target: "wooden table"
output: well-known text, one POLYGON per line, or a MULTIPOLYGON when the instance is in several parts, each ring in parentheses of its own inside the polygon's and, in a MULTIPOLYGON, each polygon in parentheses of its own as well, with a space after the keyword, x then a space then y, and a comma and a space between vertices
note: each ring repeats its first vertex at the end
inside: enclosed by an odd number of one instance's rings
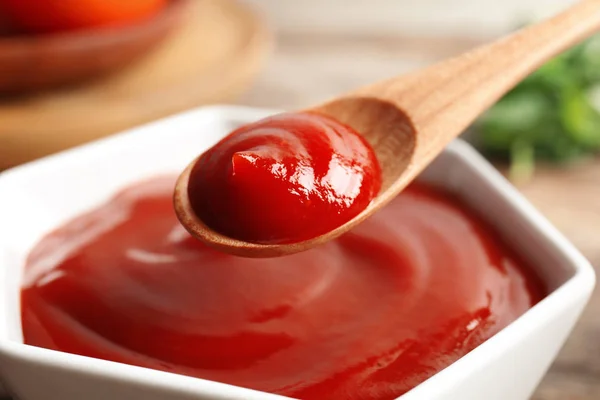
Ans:
MULTIPOLYGON (((521 188, 522 192, 573 242, 594 265, 596 274, 600 276, 600 209, 600 162, 595 162, 589 165, 583 165, 566 170, 555 170, 545 169, 539 172, 533 182, 521 188)), ((589 304, 575 330, 534 396, 533 400, 600 400, 600 291, 596 289, 589 304)))
MULTIPOLYGON (((450 37, 405 37, 363 33, 355 36, 344 34, 312 34, 305 31, 286 31, 279 34, 278 48, 267 69, 252 89, 240 102, 244 104, 291 109, 308 105, 364 83, 406 71, 465 50, 477 44, 478 40, 450 37)), ((600 277, 600 161, 565 169, 540 168, 532 181, 519 188, 591 261, 600 277)), ((596 290, 587 308, 565 347, 534 395, 532 400, 600 400, 600 291, 596 290)))

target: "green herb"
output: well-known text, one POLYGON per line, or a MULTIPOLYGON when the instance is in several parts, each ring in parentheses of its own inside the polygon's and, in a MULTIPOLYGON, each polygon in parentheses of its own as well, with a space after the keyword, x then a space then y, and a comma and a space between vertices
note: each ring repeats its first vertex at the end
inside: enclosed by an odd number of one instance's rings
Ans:
POLYGON ((485 155, 491 158, 501 158, 509 161, 511 175, 518 177, 527 176, 532 173, 536 160, 542 160, 558 163, 567 163, 600 152, 600 36, 596 36, 556 57, 524 80, 505 96, 481 117, 474 127, 477 134, 476 143, 485 155))

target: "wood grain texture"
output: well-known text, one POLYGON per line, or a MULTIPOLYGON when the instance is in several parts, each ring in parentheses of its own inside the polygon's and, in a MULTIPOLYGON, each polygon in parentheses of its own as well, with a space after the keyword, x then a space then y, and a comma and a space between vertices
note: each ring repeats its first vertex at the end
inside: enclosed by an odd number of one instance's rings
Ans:
POLYGON ((443 150, 450 141, 460 135, 484 111, 525 77, 554 56, 600 30, 600 0, 583 0, 556 16, 523 29, 504 38, 415 72, 385 80, 350 92, 307 110, 329 116, 351 127, 369 142, 381 167, 381 190, 364 210, 341 226, 316 237, 298 242, 279 244, 260 244, 229 237, 210 228, 195 214, 187 198, 190 165, 179 178, 175 192, 175 209, 180 221, 193 236, 217 250, 242 257, 276 257, 304 251, 334 239, 348 231, 390 202, 443 150))
POLYGON ((0 170, 190 108, 204 104, 229 101, 244 90, 261 67, 271 46, 271 35, 260 18, 250 9, 240 5, 236 0, 192 0, 181 25, 160 46, 140 60, 117 73, 87 84, 27 97, 0 100, 0 170))
MULTIPOLYGON (((240 103, 273 108, 297 109, 310 104, 317 103, 337 94, 369 82, 387 78, 399 72, 409 72, 480 45, 482 40, 478 36, 391 35, 374 23, 358 35, 348 35, 335 32, 316 34, 310 29, 285 30, 279 33, 277 50, 266 69, 252 89, 241 98, 240 103)), ((518 187, 529 200, 573 242, 593 264, 598 276, 600 276, 600 160, 567 168, 539 167, 532 181, 518 187)), ((553 365, 533 396, 531 400, 600 400, 600 289, 597 288, 576 327, 553 365)))

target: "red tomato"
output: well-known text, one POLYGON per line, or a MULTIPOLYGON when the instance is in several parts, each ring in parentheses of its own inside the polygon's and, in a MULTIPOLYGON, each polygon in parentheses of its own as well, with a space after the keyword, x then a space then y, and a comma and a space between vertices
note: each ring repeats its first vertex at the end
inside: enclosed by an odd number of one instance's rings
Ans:
POLYGON ((34 33, 40 33, 79 29, 89 27, 124 25, 150 17, 166 4, 167 0, 0 0, 0 9, 13 24, 23 30, 34 33))

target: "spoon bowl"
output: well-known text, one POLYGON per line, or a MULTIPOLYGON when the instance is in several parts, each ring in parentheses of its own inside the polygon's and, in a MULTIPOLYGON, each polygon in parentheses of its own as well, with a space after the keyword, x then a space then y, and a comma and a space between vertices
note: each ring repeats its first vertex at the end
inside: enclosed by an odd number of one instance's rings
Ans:
POLYGON ((308 240, 287 244, 264 245, 234 239, 214 231, 197 217, 190 205, 188 197, 188 185, 190 173, 197 159, 193 161, 179 177, 174 194, 175 211, 182 224, 193 236, 220 251, 246 257, 274 257, 303 251, 333 239, 346 232, 389 202, 429 164, 451 141, 462 133, 476 118, 520 81, 552 57, 596 32, 600 27, 600 0, 583 0, 555 17, 519 31, 505 38, 421 70, 365 87, 305 111, 321 113, 353 128, 371 144, 381 168, 382 189, 365 209, 346 223, 324 234, 308 240))
POLYGON ((174 205, 177 216, 184 227, 193 235, 218 250, 243 257, 268 257, 281 256, 306 250, 330 240, 342 234, 369 216, 371 211, 379 208, 392 199, 394 195, 386 196, 386 192, 397 193, 412 180, 407 173, 415 147, 415 132, 408 117, 393 104, 377 98, 369 97, 352 96, 330 102, 310 110, 330 116, 360 132, 370 144, 382 168, 382 184, 380 193, 365 210, 346 223, 327 233, 308 240, 289 244, 261 244, 235 239, 213 230, 202 221, 192 209, 188 195, 188 186, 190 174, 198 159, 194 159, 179 176, 174 193, 174 205), (390 160, 389 165, 381 165, 383 160, 390 160), (406 177, 401 181, 397 180, 400 175, 406 177))

